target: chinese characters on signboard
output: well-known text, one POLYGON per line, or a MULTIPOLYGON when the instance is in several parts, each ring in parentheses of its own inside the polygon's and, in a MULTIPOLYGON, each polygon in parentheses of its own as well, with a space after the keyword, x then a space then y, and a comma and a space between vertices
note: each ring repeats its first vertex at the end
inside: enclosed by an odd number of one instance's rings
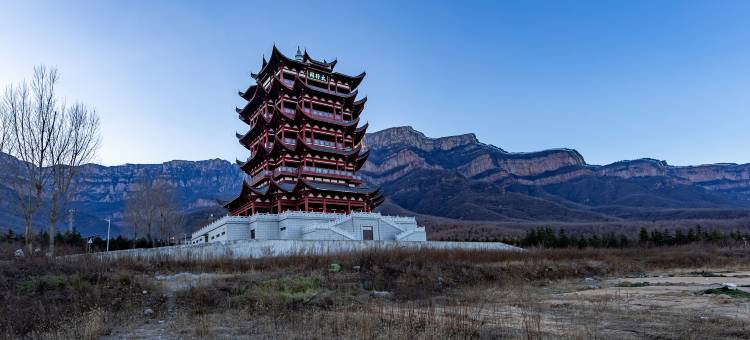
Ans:
POLYGON ((313 71, 309 70, 308 69, 307 74, 308 79, 316 80, 318 81, 325 82, 329 81, 328 80, 326 75, 313 71))

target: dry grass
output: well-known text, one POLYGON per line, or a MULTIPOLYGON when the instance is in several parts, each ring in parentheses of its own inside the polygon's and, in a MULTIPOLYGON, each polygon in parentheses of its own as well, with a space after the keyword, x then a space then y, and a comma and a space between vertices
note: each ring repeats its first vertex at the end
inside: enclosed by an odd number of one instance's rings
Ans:
POLYGON ((300 255, 250 260, 221 259, 212 261, 122 260, 104 263, 87 258, 52 263, 44 259, 7 260, 0 263, 0 286, 4 303, 0 308, 0 325, 6 338, 94 338, 109 333, 122 334, 140 329, 148 335, 165 333, 184 338, 403 338, 416 339, 439 338, 570 338, 741 338, 750 336, 749 323, 725 317, 700 315, 694 311, 654 310, 636 312, 626 296, 609 295, 583 298, 574 302, 550 302, 554 285, 590 277, 607 277, 668 270, 727 270, 748 267, 750 248, 674 247, 641 249, 534 249, 524 252, 469 250, 374 250, 327 255, 300 255), (192 288, 168 288, 154 277, 186 272, 205 273, 192 288), (152 307, 163 324, 151 322, 141 314, 145 307, 152 307), (341 272, 329 272, 331 263, 341 264, 341 272), (388 291, 387 297, 372 297, 374 291, 388 291))

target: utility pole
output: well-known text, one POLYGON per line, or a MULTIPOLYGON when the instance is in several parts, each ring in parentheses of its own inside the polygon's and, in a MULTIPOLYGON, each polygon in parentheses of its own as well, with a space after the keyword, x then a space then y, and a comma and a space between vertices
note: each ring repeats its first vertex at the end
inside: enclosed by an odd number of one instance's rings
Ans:
POLYGON ((108 222, 107 235, 106 251, 109 252, 110 237, 111 219, 112 218, 106 218, 105 220, 108 222))
POLYGON ((71 235, 74 231, 74 217, 75 209, 71 209, 68 211, 69 215, 69 232, 71 235))

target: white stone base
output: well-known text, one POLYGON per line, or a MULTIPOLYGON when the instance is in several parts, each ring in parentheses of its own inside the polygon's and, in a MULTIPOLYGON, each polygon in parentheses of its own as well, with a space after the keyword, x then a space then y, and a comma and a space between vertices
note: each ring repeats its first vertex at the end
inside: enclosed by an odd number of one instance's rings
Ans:
POLYGON ((83 255, 71 255, 70 258, 85 256, 93 256, 101 260, 114 260, 127 259, 145 263, 152 261, 210 261, 228 259, 251 259, 277 256, 302 255, 327 255, 351 252, 374 251, 386 251, 404 249, 419 250, 442 249, 448 250, 459 249, 477 251, 523 251, 522 249, 499 242, 453 242, 431 241, 420 242, 400 241, 354 241, 320 240, 316 241, 296 240, 269 240, 261 241, 239 240, 230 242, 224 242, 202 243, 198 245, 181 245, 177 246, 102 252, 83 255))
POLYGON ((408 217, 385 216, 378 213, 369 213, 357 212, 346 214, 303 212, 295 212, 289 211, 278 214, 257 214, 250 216, 226 216, 200 229, 192 234, 191 244, 245 240, 343 240, 352 241, 369 239, 376 240, 411 241, 426 241, 425 229, 417 225, 415 218, 408 217))

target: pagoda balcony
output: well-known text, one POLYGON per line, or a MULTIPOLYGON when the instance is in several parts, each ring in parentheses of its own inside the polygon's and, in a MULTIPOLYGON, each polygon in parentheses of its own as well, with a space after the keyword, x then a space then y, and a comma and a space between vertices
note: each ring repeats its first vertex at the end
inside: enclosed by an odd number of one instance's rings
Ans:
POLYGON ((345 146, 341 143, 339 143, 328 141, 316 139, 305 138, 305 142, 308 144, 312 144, 325 147, 341 150, 350 151, 353 149, 349 146, 345 146))
POLYGON ((286 137, 282 139, 283 144, 296 145, 297 141, 296 139, 292 138, 291 138, 286 137))
POLYGON ((283 167, 277 167, 273 172, 273 177, 284 174, 296 176, 298 173, 299 168, 293 167, 281 166, 283 167))
POLYGON ((294 115, 296 112, 296 110, 292 108, 283 107, 283 112, 288 113, 286 114, 294 115))
POLYGON ((301 169, 301 173, 308 174, 315 174, 332 175, 351 179, 362 180, 361 176, 353 174, 352 171, 338 170, 334 169, 330 169, 315 167, 303 166, 301 169))
POLYGON ((314 109, 306 108, 302 109, 307 113, 310 114, 330 120, 337 121, 341 121, 345 123, 349 123, 352 121, 350 120, 345 120, 342 115, 314 109))
POLYGON ((251 186, 256 184, 262 180, 263 179, 272 176, 273 172, 269 170, 262 170, 264 171, 260 171, 257 175, 252 176, 250 184, 251 186))

